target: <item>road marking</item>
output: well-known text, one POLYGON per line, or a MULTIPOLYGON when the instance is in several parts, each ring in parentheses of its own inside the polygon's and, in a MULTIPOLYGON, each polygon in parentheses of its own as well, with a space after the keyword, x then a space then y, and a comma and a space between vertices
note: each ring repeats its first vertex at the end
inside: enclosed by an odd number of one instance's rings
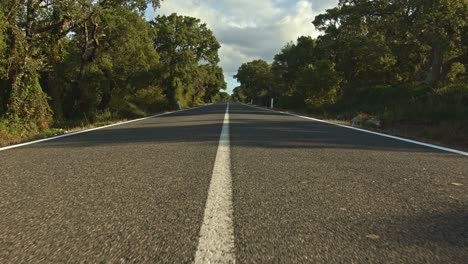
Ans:
POLYGON ((17 144, 4 147, 1 147, 0 150, 1 151, 17 148, 34 144, 50 141, 58 139, 75 135, 81 134, 98 130, 126 124, 141 121, 148 119, 167 115, 185 111, 199 108, 207 106, 212 104, 207 104, 209 105, 200 106, 177 111, 167 112, 143 118, 131 120, 114 124, 108 125, 80 131, 65 134, 33 141, 17 144))
POLYGON ((356 130, 358 131, 376 135, 397 140, 418 145, 436 149, 444 151, 461 155, 468 156, 468 152, 466 152, 454 149, 444 147, 426 143, 409 139, 404 138, 390 135, 373 131, 368 130, 354 127, 335 123, 319 119, 303 116, 287 112, 282 111, 278 111, 264 108, 250 105, 244 103, 243 105, 267 111, 275 112, 283 114, 297 117, 314 121, 328 124, 345 128, 356 130))
POLYGON ((232 188, 230 150, 229 119, 229 103, 228 103, 223 124, 216 157, 205 210, 203 223, 200 230, 199 241, 194 263, 196 264, 203 263, 235 263, 234 240, 233 221, 232 188))

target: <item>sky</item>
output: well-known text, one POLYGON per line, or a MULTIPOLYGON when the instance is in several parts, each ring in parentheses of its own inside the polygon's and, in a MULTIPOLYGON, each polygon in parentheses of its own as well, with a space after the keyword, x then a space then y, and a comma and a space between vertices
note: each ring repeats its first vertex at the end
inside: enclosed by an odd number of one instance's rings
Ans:
POLYGON ((225 79, 228 85, 228 92, 239 85, 233 77, 242 63, 260 59, 272 62, 273 58, 288 42, 297 40, 302 35, 317 37, 320 33, 315 30, 312 22, 317 15, 337 5, 338 0, 164 0, 160 8, 155 11, 148 9, 145 16, 149 20, 154 18, 156 14, 167 15, 174 13, 181 15, 196 17, 200 19, 202 23, 206 23, 222 46, 219 52, 220 58, 220 65, 224 71, 225 79))

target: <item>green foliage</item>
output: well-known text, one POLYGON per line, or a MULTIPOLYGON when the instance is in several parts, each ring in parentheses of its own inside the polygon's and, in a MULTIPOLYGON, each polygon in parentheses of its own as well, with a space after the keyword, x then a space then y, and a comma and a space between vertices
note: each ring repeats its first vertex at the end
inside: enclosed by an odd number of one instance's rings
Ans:
POLYGON ((290 42, 275 56, 271 65, 263 61, 252 61, 241 65, 236 76, 241 85, 234 90, 232 99, 239 101, 267 105, 270 97, 275 98, 275 106, 318 113, 339 114, 352 118, 360 113, 381 118, 385 123, 413 121, 431 123, 449 122, 466 124, 468 113, 468 74, 467 70, 468 54, 468 2, 464 0, 442 0, 434 1, 418 0, 412 1, 390 0, 346 0, 340 2, 337 7, 330 9, 316 17, 313 23, 323 34, 316 39, 309 37, 301 37, 295 42, 290 42))
MULTIPOLYGON (((114 96, 125 96, 136 93, 140 89, 148 87, 156 76, 156 71, 159 66, 159 56, 152 45, 152 40, 154 33, 150 28, 149 24, 144 21, 139 15, 125 8, 118 7, 107 11, 100 16, 101 22, 104 26, 101 33, 100 48, 95 54, 92 61, 85 63, 83 72, 81 72, 81 81, 77 83, 79 95, 78 102, 84 102, 83 104, 78 103, 78 107, 72 110, 79 116, 84 112, 90 114, 96 109, 102 110, 106 109, 114 96)), ((80 53, 79 48, 72 48, 70 53, 76 52, 80 53)), ((77 64, 67 65, 76 69, 82 65, 77 64)), ((72 54, 71 57, 79 57, 79 54, 72 54)), ((77 71, 80 76, 79 70, 70 70, 76 73, 77 71)))
POLYGON ((458 80, 462 80, 463 76, 465 76, 465 80, 468 80, 466 77, 468 76, 465 66, 465 65, 462 64, 457 62, 455 63, 453 63, 447 73, 447 80, 450 82, 455 82, 458 80))
MULTIPOLYGON (((100 67, 102 71, 106 73, 107 77, 118 83, 121 88, 123 83, 128 82, 129 77, 137 79, 141 74, 149 71, 159 63, 159 56, 153 47, 152 40, 155 34, 150 28, 149 24, 144 21, 140 16, 124 8, 115 8, 103 14, 102 21, 106 26, 102 32, 105 36, 101 45, 102 51, 96 62, 100 67)), ((139 80, 132 80, 133 83, 139 80)))
POLYGON ((467 62, 467 43, 463 40, 468 24, 466 17, 468 17, 468 2, 464 0, 416 1, 388 1, 384 0, 370 1, 353 1, 343 1, 339 7, 329 10, 324 14, 317 16, 314 21, 314 26, 326 34, 318 39, 329 49, 337 63, 337 67, 345 74, 348 82, 349 89, 367 82, 380 83, 400 81, 404 82, 421 81, 431 84, 447 80, 447 74, 454 62, 467 62))
POLYGON ((212 31, 207 28, 206 24, 201 23, 199 19, 173 14, 169 16, 157 16, 152 23, 153 27, 156 32, 156 36, 154 40, 154 45, 161 57, 161 62, 160 73, 161 79, 160 86, 164 88, 164 93, 168 99, 171 107, 175 109, 178 100, 184 106, 191 105, 199 103, 215 95, 220 88, 225 88, 224 77, 221 70, 217 65, 219 61, 218 51, 221 46, 213 35, 212 31))
POLYGON ((310 37, 305 37, 303 36, 297 39, 297 44, 293 43, 289 43, 282 49, 280 53, 275 56, 272 66, 273 75, 280 79, 274 82, 284 85, 278 88, 284 93, 292 93, 292 90, 296 83, 302 71, 306 68, 318 58, 320 54, 316 54, 316 41, 310 37))
POLYGON ((146 116, 148 114, 136 104, 129 99, 132 99, 128 96, 114 96, 109 103, 109 109, 118 116, 121 117, 137 118, 146 116))
POLYGON ((49 1, 46 5, 40 0, 17 1, 0 0, 0 118, 2 125, 2 137, 9 137, 21 140, 43 131, 48 133, 50 124, 62 126, 90 125, 94 122, 102 123, 121 118, 138 117, 172 108, 177 98, 184 106, 200 104, 211 101, 221 90, 226 88, 222 69, 218 65, 218 51, 220 46, 210 30, 196 18, 173 15, 159 17, 151 23, 144 20, 144 12, 150 3, 154 8, 159 7, 161 0, 49 1))
POLYGON ((358 112, 372 113, 389 122, 416 120, 427 122, 454 121, 461 120, 465 120, 468 113, 468 85, 457 84, 444 86, 435 89, 427 85, 407 84, 398 86, 379 86, 361 90, 353 100, 351 114, 358 112))
POLYGON ((232 100, 234 101, 246 103, 249 98, 246 91, 246 88, 242 86, 239 86, 233 89, 233 93, 231 97, 232 100))
POLYGON ((213 101, 216 102, 225 102, 229 101, 230 97, 230 95, 226 92, 219 92, 215 97, 214 95, 213 101))
POLYGON ((168 109, 169 105, 167 98, 164 95, 161 88, 151 86, 147 88, 139 90, 135 95, 135 96, 131 101, 133 102, 141 108, 146 112, 151 114, 152 113, 156 113, 168 109))
POLYGON ((47 102, 47 95, 43 92, 39 82, 39 77, 36 69, 37 65, 35 61, 30 62, 26 61, 21 73, 17 74, 13 80, 13 84, 8 107, 8 111, 6 115, 7 120, 14 126, 18 126, 28 131, 39 131, 48 128, 52 121, 52 117, 50 108, 47 102))
POLYGON ((224 80, 224 76, 222 67, 206 64, 208 65, 201 65, 198 67, 198 71, 195 84, 195 90, 199 92, 193 97, 193 101, 198 100, 204 102, 210 102, 213 97, 217 96, 218 93, 221 93, 221 90, 225 90, 227 86, 224 80))
POLYGON ((335 65, 328 61, 320 60, 314 65, 310 65, 302 71, 297 86, 298 93, 305 99, 305 104, 312 108, 318 108, 336 103, 339 95, 341 80, 341 78, 335 69, 335 65))
POLYGON ((0 9, 0 118, 6 112, 7 108, 7 104, 8 100, 7 100, 10 88, 8 82, 6 81, 7 75, 7 55, 6 50, 7 46, 6 41, 6 36, 7 22, 4 14, 2 9, 0 9))
POLYGON ((7 44, 6 46, 5 32, 7 28, 7 22, 5 17, 2 11, 0 11, 0 79, 6 78, 7 71, 6 66, 7 68, 6 61, 6 50, 7 44))
POLYGON ((273 96, 274 91, 273 88, 273 76, 271 71, 271 67, 266 61, 260 60, 254 60, 254 61, 242 64, 237 73, 234 77, 240 82, 247 96, 248 97, 255 100, 266 100, 266 98, 273 96))

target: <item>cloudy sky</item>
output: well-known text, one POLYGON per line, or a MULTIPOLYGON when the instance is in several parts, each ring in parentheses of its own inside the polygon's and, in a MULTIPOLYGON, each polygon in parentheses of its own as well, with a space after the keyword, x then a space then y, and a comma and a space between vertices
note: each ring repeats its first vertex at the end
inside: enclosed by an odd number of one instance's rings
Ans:
MULTIPOLYGON (((337 5, 338 0, 164 0, 161 7, 156 12, 160 14, 176 14, 197 17, 211 29, 222 46, 220 53, 221 64, 223 68, 229 92, 239 84, 232 77, 242 63, 257 59, 261 59, 271 62, 273 58, 286 43, 296 39, 302 35, 310 35, 315 37, 319 34, 311 23, 316 15, 322 13, 327 9, 337 5)), ((155 17, 155 12, 148 10, 146 16, 148 20, 155 17)))

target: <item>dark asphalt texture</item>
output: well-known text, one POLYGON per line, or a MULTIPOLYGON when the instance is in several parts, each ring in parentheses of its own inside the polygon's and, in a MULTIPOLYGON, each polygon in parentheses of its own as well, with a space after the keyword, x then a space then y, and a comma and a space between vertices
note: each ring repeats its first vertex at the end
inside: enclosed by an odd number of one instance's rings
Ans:
POLYGON ((451 154, 366 133, 241 105, 231 106, 231 146, 236 254, 240 263, 468 263, 468 160, 465 156, 451 154), (459 182, 462 186, 452 185, 459 182))
MULTIPOLYGON (((468 263, 468 158, 366 133, 238 104, 231 104, 230 119, 235 248, 238 263, 468 263)), ((191 263, 195 255, 226 105, 216 104, 186 111, 0 152, 0 263, 77 263, 191 263)))
POLYGON ((76 263, 80 262, 97 263, 152 263, 156 262, 185 263, 192 261, 197 247, 199 230, 202 223, 205 204, 225 112, 225 105, 213 105, 206 107, 69 137, 57 140, 6 151, 0 152, 0 263, 76 263))

